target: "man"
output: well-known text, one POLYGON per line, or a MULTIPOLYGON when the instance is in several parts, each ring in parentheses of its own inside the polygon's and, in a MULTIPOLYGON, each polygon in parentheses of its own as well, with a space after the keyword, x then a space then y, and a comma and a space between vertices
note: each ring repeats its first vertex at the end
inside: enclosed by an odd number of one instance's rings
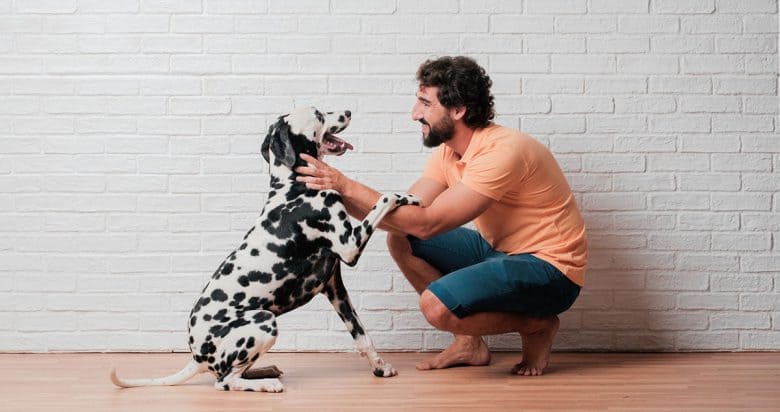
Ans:
MULTIPOLYGON (((412 118, 422 124, 423 145, 437 148, 432 154, 422 175, 408 190, 422 199, 424 207, 403 207, 387 216, 380 227, 387 230, 390 253, 408 280, 420 294, 420 308, 426 319, 435 327, 455 334, 454 342, 440 354, 417 365, 420 370, 438 369, 456 365, 488 365, 491 357, 482 335, 519 332, 522 339, 522 359, 511 372, 527 376, 541 375, 548 364, 552 343, 559 324, 557 315, 571 307, 583 284, 587 253, 584 223, 565 177, 548 149, 528 135, 491 123, 494 116, 490 77, 473 59, 460 56, 425 61, 418 69, 417 101, 412 110, 412 118), (473 220, 478 231, 459 227, 473 220)), ((327 164, 307 156, 309 166, 298 168, 299 180, 314 189, 334 189, 341 193, 350 214, 361 219, 381 195, 377 191, 348 178, 327 164)))

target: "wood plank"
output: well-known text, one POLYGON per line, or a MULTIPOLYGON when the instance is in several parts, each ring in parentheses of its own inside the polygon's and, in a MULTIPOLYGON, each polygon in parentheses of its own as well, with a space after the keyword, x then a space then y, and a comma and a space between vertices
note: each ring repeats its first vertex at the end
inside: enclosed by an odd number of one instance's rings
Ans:
POLYGON ((342 411, 411 410, 605 410, 727 410, 776 411, 780 409, 780 353, 597 354, 593 353, 554 353, 548 373, 540 377, 511 376, 508 372, 520 353, 494 353, 492 364, 486 367, 465 367, 423 372, 414 370, 415 363, 431 355, 424 353, 388 353, 383 356, 399 370, 399 376, 385 379, 373 377, 365 360, 352 353, 270 353, 261 360, 260 365, 276 364, 285 373, 281 378, 287 391, 278 394, 214 391, 212 376, 203 374, 180 386, 120 389, 113 386, 107 376, 115 365, 120 376, 128 378, 161 376, 176 372, 190 357, 186 354, 0 354, 1 411, 212 411, 301 411, 338 410, 342 411))

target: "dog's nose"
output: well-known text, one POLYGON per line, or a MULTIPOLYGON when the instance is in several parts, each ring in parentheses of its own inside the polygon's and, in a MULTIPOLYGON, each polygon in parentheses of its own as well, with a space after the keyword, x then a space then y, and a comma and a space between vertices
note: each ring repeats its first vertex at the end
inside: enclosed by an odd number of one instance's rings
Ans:
POLYGON ((351 111, 347 110, 346 109, 345 114, 347 118, 351 118, 351 111))

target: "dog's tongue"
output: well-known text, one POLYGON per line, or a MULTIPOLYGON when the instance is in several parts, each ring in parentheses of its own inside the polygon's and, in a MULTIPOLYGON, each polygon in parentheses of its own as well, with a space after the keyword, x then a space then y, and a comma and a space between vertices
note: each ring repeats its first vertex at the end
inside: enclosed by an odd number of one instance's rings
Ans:
POLYGON ((345 148, 345 150, 354 150, 354 147, 349 143, 333 135, 327 135, 327 140, 331 143, 335 145, 339 150, 343 148, 345 148))

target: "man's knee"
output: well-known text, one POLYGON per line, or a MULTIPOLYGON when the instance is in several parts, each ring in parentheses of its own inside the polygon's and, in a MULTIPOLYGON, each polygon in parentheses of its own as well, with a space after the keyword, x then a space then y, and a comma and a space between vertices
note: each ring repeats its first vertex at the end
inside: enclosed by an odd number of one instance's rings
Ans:
POLYGON ((437 329, 451 331, 454 323, 459 319, 443 304, 435 294, 426 289, 420 296, 420 309, 428 322, 437 329))

